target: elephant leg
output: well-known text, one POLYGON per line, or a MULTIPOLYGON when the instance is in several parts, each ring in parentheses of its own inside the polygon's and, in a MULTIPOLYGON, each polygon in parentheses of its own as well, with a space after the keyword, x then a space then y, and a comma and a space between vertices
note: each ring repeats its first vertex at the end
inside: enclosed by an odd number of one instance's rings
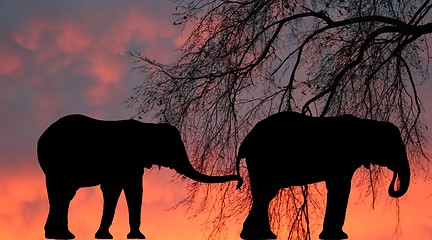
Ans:
POLYGON ((110 234, 109 229, 113 221, 114 216, 119 197, 121 193, 122 189, 120 185, 115 183, 101 183, 101 190, 103 194, 103 212, 101 221, 100 226, 98 230, 95 235, 95 239, 113 239, 113 236, 110 234))
POLYGON ((260 185, 253 185, 253 181, 251 181, 251 190, 253 199, 252 206, 248 215, 243 225, 243 228, 240 235, 241 239, 276 239, 276 235, 271 231, 268 213, 268 210, 270 202, 276 195, 279 190, 270 186, 260 185))
POLYGON ((68 211, 70 202, 76 194, 76 189, 68 184, 58 180, 57 178, 51 178, 47 177, 46 184, 48 196, 49 204, 49 211, 46 223, 44 228, 45 230, 45 238, 50 239, 73 239, 76 237, 68 230, 68 211))
POLYGON ((143 170, 137 174, 131 174, 125 182, 124 190, 128 208, 129 215, 129 219, 130 231, 127 236, 128 239, 145 239, 144 234, 140 232, 141 218, 141 212, 143 193, 143 170))
POLYGON ((327 198, 326 209, 323 226, 323 231, 319 234, 320 239, 347 239, 348 235, 342 230, 344 224, 351 185, 351 178, 343 178, 345 179, 330 180, 326 181, 327 194, 327 198))

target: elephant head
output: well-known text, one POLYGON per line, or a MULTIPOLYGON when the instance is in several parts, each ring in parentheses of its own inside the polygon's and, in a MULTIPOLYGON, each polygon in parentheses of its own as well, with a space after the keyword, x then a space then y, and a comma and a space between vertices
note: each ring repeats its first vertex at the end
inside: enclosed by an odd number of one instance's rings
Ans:
POLYGON ((405 145, 401 137, 401 134, 398 128, 390 122, 379 122, 373 130, 375 138, 370 140, 370 149, 374 149, 370 152, 374 155, 371 163, 386 167, 394 173, 388 189, 388 195, 396 199, 402 196, 408 191, 410 180, 410 168, 405 145), (396 179, 399 179, 399 185, 396 190, 396 179))

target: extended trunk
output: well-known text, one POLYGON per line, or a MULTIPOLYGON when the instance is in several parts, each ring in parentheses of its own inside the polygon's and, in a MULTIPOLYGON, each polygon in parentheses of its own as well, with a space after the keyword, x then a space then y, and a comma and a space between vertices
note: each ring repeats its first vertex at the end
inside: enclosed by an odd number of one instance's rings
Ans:
POLYGON ((188 162, 182 165, 178 166, 174 168, 178 173, 183 175, 196 181, 206 183, 223 183, 229 181, 238 181, 237 189, 241 186, 243 182, 242 178, 238 175, 213 176, 210 176, 202 173, 195 170, 188 160, 185 161, 188 162))

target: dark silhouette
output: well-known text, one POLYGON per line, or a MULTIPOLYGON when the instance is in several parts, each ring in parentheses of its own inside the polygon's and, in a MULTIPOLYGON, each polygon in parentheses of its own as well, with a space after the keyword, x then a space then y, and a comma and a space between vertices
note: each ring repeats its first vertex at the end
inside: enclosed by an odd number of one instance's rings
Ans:
POLYGON ((270 202, 281 188, 292 186, 305 185, 325 181, 327 190, 327 196, 326 209, 323 226, 323 231, 319 234, 320 239, 345 239, 349 237, 342 229, 344 224, 352 177, 357 168, 363 166, 369 168, 371 163, 384 166, 393 171, 393 177, 388 190, 389 196, 397 198, 405 194, 408 190, 410 179, 410 170, 405 145, 402 139, 398 128, 391 123, 362 119, 349 115, 322 118, 305 116, 295 112, 282 112, 273 115, 257 123, 251 131, 245 138, 239 149, 236 165, 238 174, 240 159, 245 158, 249 175, 251 191, 253 202, 250 212, 243 225, 243 229, 240 235, 242 239, 275 239, 276 235, 271 231, 268 215, 268 208, 270 202), (400 181, 399 189, 395 190, 395 181, 398 176, 400 181))
POLYGON ((45 237, 51 239, 73 239, 74 235, 68 230, 68 210, 70 202, 79 188, 100 185, 103 195, 104 202, 102 219, 98 230, 94 236, 98 239, 113 239, 108 229, 112 223, 117 202, 122 190, 124 191, 128 207, 130 231, 127 235, 128 239, 144 239, 145 237, 140 231, 140 219, 143 189, 142 180, 144 168, 151 168, 153 164, 173 169, 179 173, 196 181, 208 183, 220 183, 235 180, 241 185, 242 180, 238 175, 216 176, 208 176, 196 171, 190 163, 179 132, 175 127, 167 124, 160 124, 144 123, 134 120, 104 121, 81 115, 69 115, 61 118, 48 127, 38 140, 37 151, 39 163, 46 177, 46 184, 49 202, 49 212, 45 227, 45 237))

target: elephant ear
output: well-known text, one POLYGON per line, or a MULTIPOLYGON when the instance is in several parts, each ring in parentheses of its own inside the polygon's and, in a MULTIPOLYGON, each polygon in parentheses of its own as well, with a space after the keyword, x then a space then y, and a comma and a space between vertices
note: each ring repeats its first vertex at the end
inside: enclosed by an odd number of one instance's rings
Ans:
POLYGON ((158 131, 156 135, 154 140, 155 144, 154 149, 157 153, 151 161, 160 168, 161 167, 166 167, 173 168, 173 165, 177 159, 179 155, 177 148, 184 146, 181 140, 180 134, 176 128, 169 124, 165 123, 158 123, 158 131))

